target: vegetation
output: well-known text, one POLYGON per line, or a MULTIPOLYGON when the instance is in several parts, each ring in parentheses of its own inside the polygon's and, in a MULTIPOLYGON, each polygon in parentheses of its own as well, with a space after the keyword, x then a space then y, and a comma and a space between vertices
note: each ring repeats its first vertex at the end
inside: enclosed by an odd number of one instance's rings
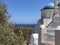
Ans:
POLYGON ((33 29, 32 28, 20 27, 14 27, 14 25, 8 22, 8 20, 10 16, 10 14, 8 12, 7 7, 5 3, 0 3, 0 45, 23 45, 24 42, 27 41, 27 45, 29 45, 31 34, 32 31, 33 33, 33 29))
POLYGON ((10 16, 9 12, 8 14, 7 5, 4 3, 0 3, 0 24, 4 24, 8 22, 7 21, 10 16))
POLYGON ((24 43, 24 41, 28 41, 26 42, 27 44, 28 45, 29 45, 31 35, 33 31, 33 29, 31 28, 22 27, 18 27, 14 29, 14 31, 17 36, 21 37, 20 41, 22 38, 24 43), (22 37, 21 35, 22 33, 22 37))

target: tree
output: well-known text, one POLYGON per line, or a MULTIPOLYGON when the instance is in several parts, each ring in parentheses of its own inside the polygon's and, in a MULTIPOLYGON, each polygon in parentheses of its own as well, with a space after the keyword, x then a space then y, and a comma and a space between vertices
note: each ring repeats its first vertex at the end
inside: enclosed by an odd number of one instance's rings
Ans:
POLYGON ((15 39, 13 38, 15 37, 14 30, 10 28, 7 28, 7 25, 1 25, 0 23, 0 45, 12 45, 13 44, 14 45, 15 40, 14 42, 15 39))
POLYGON ((5 3, 0 3, 0 45, 14 45, 15 43, 15 39, 14 38, 16 37, 14 31, 14 30, 11 24, 7 23, 8 15, 7 7, 5 3))
POLYGON ((15 41, 16 45, 23 45, 24 40, 23 33, 20 29, 20 27, 18 27, 14 29, 14 32, 16 36, 15 40, 16 38, 16 43, 15 41))
POLYGON ((31 37, 32 31, 33 33, 33 29, 31 28, 24 27, 20 27, 20 30, 22 30, 25 42, 26 41, 27 41, 27 45, 29 45, 31 37))
POLYGON ((8 23, 8 19, 10 16, 7 9, 7 5, 6 4, 2 2, 1 4, 0 2, 0 45, 23 45, 23 42, 26 41, 27 41, 27 45, 29 45, 31 34, 32 31, 33 33, 33 29, 32 28, 20 27, 14 28, 14 26, 10 23, 8 23))
POLYGON ((21 43, 26 41, 27 43, 27 45, 29 45, 31 37, 31 32, 32 34, 33 30, 32 28, 22 27, 17 27, 14 29, 15 35, 16 35, 18 40, 19 40, 20 44, 20 45, 24 45, 21 43), (20 40, 19 38, 20 36, 20 40))
POLYGON ((9 12, 8 14, 7 5, 5 3, 1 2, 0 3, 0 24, 5 24, 10 16, 9 12))

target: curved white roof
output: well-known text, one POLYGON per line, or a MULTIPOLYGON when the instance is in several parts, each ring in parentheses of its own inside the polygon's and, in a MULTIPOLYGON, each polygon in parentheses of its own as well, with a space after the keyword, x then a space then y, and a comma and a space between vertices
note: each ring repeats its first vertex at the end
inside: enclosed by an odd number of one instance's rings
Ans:
POLYGON ((46 28, 44 25, 39 26, 43 29, 46 28))
POLYGON ((31 44, 32 45, 38 45, 38 33, 34 33, 33 35, 32 33, 31 44))
POLYGON ((38 39, 38 33, 36 33, 32 34, 32 35, 34 39, 38 39))
POLYGON ((60 26, 57 26, 56 30, 60 30, 60 26))

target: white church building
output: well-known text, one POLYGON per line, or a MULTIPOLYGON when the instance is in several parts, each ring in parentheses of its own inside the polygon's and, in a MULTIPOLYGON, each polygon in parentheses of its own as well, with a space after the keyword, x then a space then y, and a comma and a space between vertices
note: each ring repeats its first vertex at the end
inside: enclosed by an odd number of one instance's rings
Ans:
POLYGON ((43 7, 43 9, 41 9, 41 19, 38 20, 37 25, 35 31, 38 35, 38 39, 39 37, 38 41, 38 45, 41 45, 40 42, 43 44, 47 44, 48 45, 48 44, 53 45, 55 45, 55 30, 60 30, 60 0, 54 0, 54 3, 50 3, 43 7), (40 37, 41 37, 41 38, 40 39, 40 37))

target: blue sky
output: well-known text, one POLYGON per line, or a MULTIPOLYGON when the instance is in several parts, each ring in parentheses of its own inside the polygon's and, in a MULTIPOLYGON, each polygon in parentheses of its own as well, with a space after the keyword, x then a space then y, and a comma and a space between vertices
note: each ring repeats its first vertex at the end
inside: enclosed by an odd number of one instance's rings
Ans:
MULTIPOLYGON (((1 0, 7 4, 9 13, 11 14, 10 22, 12 22, 22 24, 33 24, 37 23, 38 19, 40 19, 41 15, 41 13, 40 9, 42 9, 46 4, 50 3, 50 0, 1 0)), ((53 1, 52 0, 52 2, 53 2, 53 1)))

